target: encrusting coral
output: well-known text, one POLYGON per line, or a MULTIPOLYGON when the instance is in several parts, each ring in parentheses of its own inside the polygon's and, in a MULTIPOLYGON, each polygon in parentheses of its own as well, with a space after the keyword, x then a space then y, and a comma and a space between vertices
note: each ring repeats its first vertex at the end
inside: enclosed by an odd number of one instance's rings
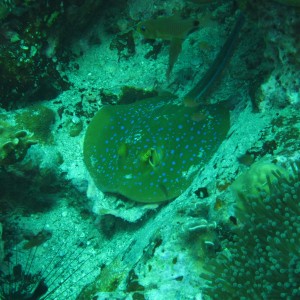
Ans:
POLYGON ((39 142, 47 142, 49 139, 51 125, 54 121, 54 112, 50 109, 41 105, 37 105, 26 109, 22 109, 9 114, 0 114, 1 119, 0 122, 0 165, 10 165, 23 160, 29 147, 39 142))
POLYGON ((291 163, 292 173, 288 178, 277 171, 272 172, 276 180, 271 181, 268 176, 269 194, 262 190, 260 194, 251 194, 239 193, 238 207, 236 213, 239 224, 231 237, 223 243, 223 251, 214 259, 207 264, 205 273, 201 275, 207 281, 204 290, 205 299, 299 299, 300 295, 300 252, 299 248, 300 234, 300 162, 291 163))
POLYGON ((278 172, 280 172, 282 176, 288 176, 288 172, 283 168, 277 165, 267 161, 262 160, 252 164, 250 168, 245 172, 244 172, 232 183, 231 188, 238 194, 245 194, 254 196, 258 196, 262 190, 268 194, 270 192, 268 182, 269 179, 272 183, 277 177, 274 175, 278 172), (259 187, 259 190, 256 188, 259 187))
POLYGON ((32 134, 25 130, 19 130, 7 122, 3 121, 0 121, 0 165, 9 165, 22 160, 25 156, 29 147, 37 142, 32 139, 32 134))

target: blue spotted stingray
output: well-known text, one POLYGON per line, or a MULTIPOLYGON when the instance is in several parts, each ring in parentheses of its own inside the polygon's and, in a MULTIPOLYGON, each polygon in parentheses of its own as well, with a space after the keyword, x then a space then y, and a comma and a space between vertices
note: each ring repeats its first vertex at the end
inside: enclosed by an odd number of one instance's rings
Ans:
MULTIPOLYGON (((199 105, 192 107, 186 107, 174 99, 151 98, 139 101, 132 104, 111 106, 107 105, 102 107, 92 120, 87 129, 84 142, 83 154, 86 166, 97 187, 104 192, 115 192, 135 201, 149 203, 167 201, 175 198, 188 188, 200 168, 205 166, 225 138, 230 126, 229 109, 221 103, 212 105, 199 105)), ((215 70, 209 70, 205 76, 185 98, 193 98, 196 103, 203 94, 222 71, 233 47, 243 20, 240 16, 232 32, 221 51, 224 55, 219 54, 212 66, 215 70)))
POLYGON ((182 193, 191 183, 196 172, 207 163, 225 137, 230 126, 228 109, 219 104, 192 108, 175 104, 171 101, 163 101, 151 98, 127 105, 111 106, 104 106, 94 117, 88 127, 84 143, 84 159, 87 167, 97 187, 104 192, 116 192, 130 199, 140 202, 159 202, 173 199, 182 193), (197 120, 193 121, 195 112, 198 114, 197 120))

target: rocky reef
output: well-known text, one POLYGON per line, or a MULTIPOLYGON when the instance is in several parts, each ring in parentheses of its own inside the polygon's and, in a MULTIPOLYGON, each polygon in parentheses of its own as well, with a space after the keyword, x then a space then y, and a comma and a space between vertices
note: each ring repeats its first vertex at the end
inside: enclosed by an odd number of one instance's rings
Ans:
POLYGON ((16 289, 0 289, 0 299, 17 292, 26 298, 69 299, 238 299, 244 298, 299 299, 299 137, 300 133, 299 100, 299 14, 298 1, 159 1, 118 0, 112 6, 100 1, 51 1, 32 1, 2 0, 0 4, 0 183, 1 232, 0 251, 0 275, 1 287, 17 282, 16 289), (183 101, 194 87, 197 87, 198 101, 183 101), (243 20, 230 43, 226 43, 240 15, 243 20), (176 30, 181 22, 189 26, 182 34, 176 30), (202 83, 209 87, 208 93, 201 93, 202 83), (25 278, 30 278, 32 285, 21 285, 25 278), (153 34, 143 34, 149 25, 153 34), (57 269, 58 273, 47 276, 48 271, 57 269), (217 70, 218 78, 210 84, 217 70))

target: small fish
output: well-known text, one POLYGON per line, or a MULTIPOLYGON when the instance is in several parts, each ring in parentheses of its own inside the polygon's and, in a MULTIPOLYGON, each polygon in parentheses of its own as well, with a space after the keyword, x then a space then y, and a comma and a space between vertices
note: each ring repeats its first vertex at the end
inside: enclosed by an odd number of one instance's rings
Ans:
POLYGON ((155 39, 159 38, 161 39, 170 41, 169 58, 168 68, 166 74, 168 78, 178 57, 180 53, 182 48, 182 44, 187 35, 193 30, 197 29, 199 25, 199 21, 191 19, 183 19, 177 16, 170 16, 168 17, 160 17, 160 18, 143 21, 138 24, 137 29, 146 39, 155 39))

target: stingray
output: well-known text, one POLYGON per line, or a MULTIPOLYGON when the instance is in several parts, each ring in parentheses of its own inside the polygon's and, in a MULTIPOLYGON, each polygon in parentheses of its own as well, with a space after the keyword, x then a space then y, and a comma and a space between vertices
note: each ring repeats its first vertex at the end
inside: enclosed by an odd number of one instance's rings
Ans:
POLYGON ((83 150, 85 164, 95 184, 101 191, 118 193, 134 201, 148 203, 160 202, 174 199, 186 190, 192 182, 201 167, 204 167, 211 158, 225 138, 230 127, 230 118, 229 109, 225 103, 219 103, 211 105, 200 105, 199 100, 209 89, 224 67, 229 58, 243 21, 243 17, 241 15, 212 66, 214 70, 210 69, 200 82, 182 99, 165 99, 160 97, 141 100, 131 104, 110 106, 112 105, 105 105, 98 111, 89 124, 85 136, 83 150), (184 106, 182 100, 192 98, 197 105, 184 106))

